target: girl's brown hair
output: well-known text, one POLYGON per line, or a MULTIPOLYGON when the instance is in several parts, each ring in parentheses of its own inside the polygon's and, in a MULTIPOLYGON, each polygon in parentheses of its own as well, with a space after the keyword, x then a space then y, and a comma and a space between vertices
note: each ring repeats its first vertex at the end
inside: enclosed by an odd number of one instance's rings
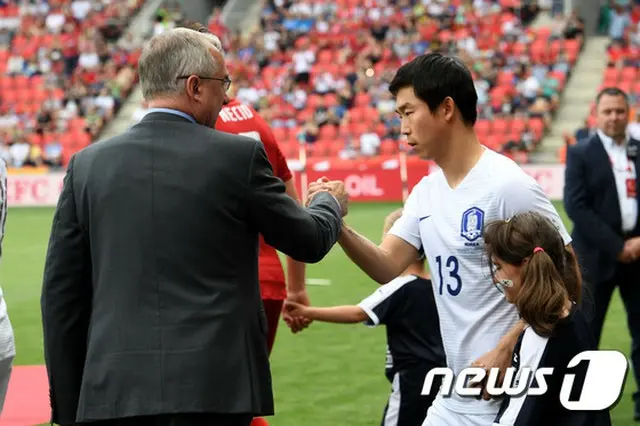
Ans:
MULTIPOLYGON (((491 266, 493 257, 511 265, 523 266, 525 259, 529 258, 522 271, 521 287, 516 304, 522 318, 538 335, 549 336, 552 332, 555 324, 562 315, 567 298, 579 304, 581 293, 581 276, 577 261, 572 250, 566 248, 561 234, 552 222, 538 213, 527 212, 518 214, 507 221, 497 221, 487 225, 484 232, 485 248, 491 266), (539 246, 543 250, 536 250, 539 246)), ((491 267, 493 277, 495 268, 491 267)))

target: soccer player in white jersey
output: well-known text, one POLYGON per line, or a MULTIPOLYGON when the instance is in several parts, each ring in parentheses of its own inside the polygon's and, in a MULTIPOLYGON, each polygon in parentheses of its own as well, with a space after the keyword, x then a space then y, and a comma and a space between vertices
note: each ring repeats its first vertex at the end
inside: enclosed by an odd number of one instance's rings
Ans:
MULTIPOLYGON (((490 268, 483 256, 483 228, 485 223, 499 219, 506 219, 519 212, 536 211, 551 219, 559 229, 566 244, 570 244, 570 238, 556 211, 538 184, 510 159, 486 148, 480 144, 473 128, 477 117, 477 96, 471 74, 467 68, 456 59, 432 53, 418 57, 401 67, 390 84, 389 90, 396 98, 396 109, 402 119, 402 131, 409 144, 422 159, 433 160, 441 169, 423 178, 415 187, 406 202, 402 216, 378 246, 361 236, 345 223, 339 242, 345 252, 362 270, 379 283, 387 283, 401 273, 423 250, 429 262, 447 362, 456 374, 464 368, 472 366, 506 368, 510 366, 512 352, 518 337, 524 328, 514 307, 497 291, 490 291, 493 287, 490 268)), ((423 426, 460 426, 491 425, 496 416, 500 402, 489 398, 462 397, 453 392, 450 397, 438 396, 429 411, 423 426)), ((320 180, 310 186, 310 196, 331 184, 320 180)))

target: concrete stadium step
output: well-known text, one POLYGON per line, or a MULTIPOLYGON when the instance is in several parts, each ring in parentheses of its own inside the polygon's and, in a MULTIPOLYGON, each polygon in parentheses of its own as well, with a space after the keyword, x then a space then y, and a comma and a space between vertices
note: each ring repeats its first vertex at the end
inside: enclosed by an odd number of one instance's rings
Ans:
POLYGON ((252 32, 253 30, 259 22, 262 1, 252 0, 231 0, 226 3, 222 11, 222 15, 221 16, 226 26, 236 31, 241 31, 246 35, 252 32))
POLYGON ((137 85, 125 102, 121 107, 116 116, 103 130, 99 136, 99 140, 109 139, 122 133, 128 129, 133 123, 133 116, 135 112, 141 105, 143 101, 142 91, 139 85, 137 85))
POLYGON ((594 100, 603 77, 606 66, 606 47, 609 42, 608 37, 596 36, 587 39, 583 52, 579 57, 568 82, 559 108, 554 118, 550 132, 544 139, 538 150, 529 157, 533 163, 557 163, 557 151, 565 143, 562 134, 567 131, 572 133, 583 124, 589 113, 590 103, 594 100))
MULTIPOLYGON (((130 126, 134 111, 142 104, 142 94, 138 84, 121 107, 114 118, 106 125, 98 136, 97 140, 102 140, 112 137, 121 133, 130 126)), ((153 29, 153 18, 157 10, 162 4, 164 0, 148 0, 135 18, 128 27, 125 33, 130 32, 138 36, 142 39, 145 39, 147 35, 151 33, 153 29)))

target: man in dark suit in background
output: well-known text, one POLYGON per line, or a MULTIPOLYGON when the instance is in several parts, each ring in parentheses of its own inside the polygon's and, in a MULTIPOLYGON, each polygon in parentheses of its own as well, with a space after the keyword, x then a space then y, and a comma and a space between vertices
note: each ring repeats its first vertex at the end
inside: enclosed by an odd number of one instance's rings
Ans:
MULTIPOLYGON (((597 129, 594 135, 584 143, 568 147, 565 176, 564 203, 568 215, 573 222, 573 246, 578 256, 584 275, 586 290, 584 297, 586 314, 592 316, 591 325, 596 341, 600 341, 604 321, 614 288, 618 287, 626 309, 628 324, 632 340, 632 360, 636 383, 640 385, 640 261, 640 222, 638 218, 638 173, 640 169, 640 142, 629 138, 626 133, 629 116, 629 104, 626 94, 618 88, 607 88, 598 94, 596 101, 597 129)), ((640 393, 636 392, 633 397, 636 405, 635 418, 640 420, 640 393)))
POLYGON ((145 48, 139 62, 140 84, 151 109, 140 122, 118 137, 89 146, 71 158, 54 218, 45 266, 42 299, 45 358, 49 377, 53 423, 66 424, 97 422, 106 425, 168 425, 246 426, 254 416, 272 415, 274 411, 266 338, 266 321, 258 283, 258 236, 260 232, 267 243, 295 259, 307 263, 319 262, 335 244, 348 203, 344 185, 335 181, 305 209, 285 193, 285 184, 274 176, 261 142, 212 130, 230 82, 222 54, 215 48, 215 36, 179 27, 154 37, 145 48))

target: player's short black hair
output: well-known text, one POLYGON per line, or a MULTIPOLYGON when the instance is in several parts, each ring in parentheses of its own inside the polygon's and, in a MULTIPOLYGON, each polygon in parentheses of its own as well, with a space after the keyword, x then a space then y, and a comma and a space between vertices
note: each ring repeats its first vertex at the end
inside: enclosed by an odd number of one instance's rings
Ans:
POLYGON ((605 87, 597 94, 596 99, 596 105, 598 105, 602 97, 606 95, 609 96, 618 96, 623 97, 628 108, 629 106, 629 98, 625 91, 617 87, 605 87))
POLYGON ((471 73, 467 67, 457 58, 442 55, 438 53, 428 53, 418 57, 400 67, 389 86, 390 91, 395 97, 402 88, 413 87, 416 96, 427 104, 433 112, 447 97, 451 97, 456 106, 460 112, 463 122, 472 127, 477 119, 477 105, 478 99, 471 73))
POLYGON ((178 27, 183 28, 187 28, 196 31, 204 33, 209 33, 209 31, 207 27, 199 22, 195 21, 188 20, 184 20, 179 23, 178 27))

